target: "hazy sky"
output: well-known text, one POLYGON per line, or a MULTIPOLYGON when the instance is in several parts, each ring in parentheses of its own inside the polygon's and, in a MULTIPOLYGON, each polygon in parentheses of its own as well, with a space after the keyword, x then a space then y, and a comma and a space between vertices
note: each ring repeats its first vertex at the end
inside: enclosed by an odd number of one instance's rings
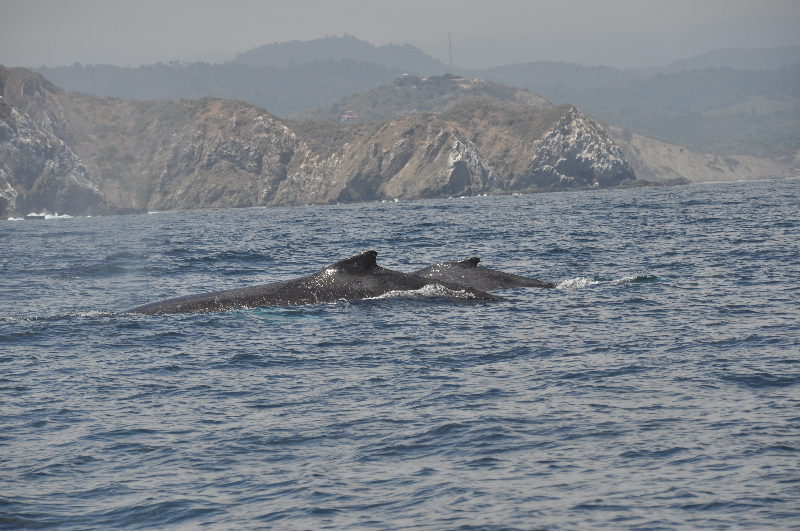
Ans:
POLYGON ((260 0, 0 0, 0 64, 7 66, 55 66, 85 63, 130 66, 173 60, 222 62, 240 52, 268 43, 350 34, 378 45, 389 42, 415 45, 446 62, 448 30, 452 32, 454 62, 463 67, 483 67, 520 62, 551 60, 591 65, 602 64, 620 67, 655 66, 720 48, 755 48, 800 44, 800 0, 542 0, 538 1, 406 0, 393 2, 377 0, 260 0))

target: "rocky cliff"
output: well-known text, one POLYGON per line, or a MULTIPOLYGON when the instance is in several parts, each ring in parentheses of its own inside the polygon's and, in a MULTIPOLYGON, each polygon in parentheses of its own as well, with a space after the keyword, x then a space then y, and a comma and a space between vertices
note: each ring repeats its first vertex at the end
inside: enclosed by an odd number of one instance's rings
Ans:
POLYGON ((390 121, 342 125, 329 122, 280 120, 264 110, 244 102, 209 98, 176 101, 143 101, 102 98, 64 91, 25 69, 0 69, 0 80, 3 99, 0 108, 0 217, 45 210, 74 214, 303 204, 434 197, 616 186, 635 180, 634 172, 603 128, 571 106, 513 109, 475 100, 464 101, 438 116, 432 112, 415 113, 390 121))
POLYGON ((548 191, 562 189, 612 187, 619 186, 636 180, 634 172, 622 153, 605 130, 596 122, 571 105, 563 105, 543 110, 520 111, 491 105, 475 99, 440 115, 443 120, 456 124, 487 159, 498 174, 505 190, 523 192, 548 191))
POLYGON ((88 169, 64 140, 70 139, 67 123, 56 101, 47 99, 47 95, 58 90, 39 76, 22 69, 10 71, 0 67, 0 216, 46 209, 50 211, 84 213, 104 203, 103 195, 90 178, 88 169))

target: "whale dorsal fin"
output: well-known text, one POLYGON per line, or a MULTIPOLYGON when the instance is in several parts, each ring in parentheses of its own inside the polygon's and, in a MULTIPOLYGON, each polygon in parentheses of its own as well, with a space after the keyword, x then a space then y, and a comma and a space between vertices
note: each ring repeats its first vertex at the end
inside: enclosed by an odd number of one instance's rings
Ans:
POLYGON ((476 257, 470 257, 470 258, 457 262, 457 263, 461 268, 468 269, 475 268, 480 261, 480 258, 476 257))
POLYGON ((377 265, 376 258, 378 253, 374 250, 369 250, 359 254, 336 262, 329 267, 345 271, 351 273, 356 273, 370 270, 378 266, 377 265))

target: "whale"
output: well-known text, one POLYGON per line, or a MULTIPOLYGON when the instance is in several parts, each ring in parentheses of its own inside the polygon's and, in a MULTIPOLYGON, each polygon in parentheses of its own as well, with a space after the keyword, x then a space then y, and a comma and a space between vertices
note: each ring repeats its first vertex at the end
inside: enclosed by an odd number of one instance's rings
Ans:
POLYGON ((495 270, 479 266, 480 258, 476 257, 471 257, 464 260, 451 262, 444 262, 425 267, 412 273, 414 275, 425 279, 444 282, 485 292, 524 287, 555 288, 555 284, 531 278, 495 270))
POLYGON ((177 297, 142 305, 125 310, 121 313, 152 315, 187 313, 208 313, 271 306, 285 306, 308 305, 373 298, 393 292, 413 291, 432 286, 434 294, 446 297, 478 301, 498 301, 506 299, 486 291, 440 279, 399 272, 382 267, 377 264, 377 251, 369 250, 336 262, 315 273, 292 280, 202 294, 177 297))

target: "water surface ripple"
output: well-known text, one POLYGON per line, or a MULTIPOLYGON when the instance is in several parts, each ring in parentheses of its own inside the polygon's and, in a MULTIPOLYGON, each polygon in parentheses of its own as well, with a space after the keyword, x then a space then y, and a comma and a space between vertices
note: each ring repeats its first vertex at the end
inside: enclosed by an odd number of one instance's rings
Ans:
POLYGON ((0 528, 158 529, 566 529, 797 528, 800 512, 800 180, 664 188, 289 208, 228 210, 0 223, 0 528), (404 297, 294 308, 269 308, 204 315, 142 316, 117 314, 119 310, 163 298, 290 279, 371 247, 378 251, 380 265, 408 272, 438 261, 478 256, 486 266, 555 282, 559 288, 505 291, 511 301, 488 304, 404 297))

